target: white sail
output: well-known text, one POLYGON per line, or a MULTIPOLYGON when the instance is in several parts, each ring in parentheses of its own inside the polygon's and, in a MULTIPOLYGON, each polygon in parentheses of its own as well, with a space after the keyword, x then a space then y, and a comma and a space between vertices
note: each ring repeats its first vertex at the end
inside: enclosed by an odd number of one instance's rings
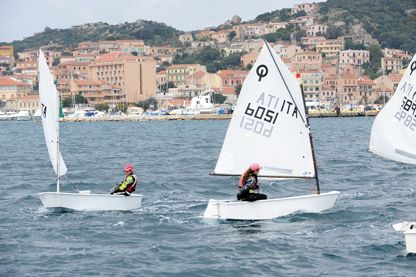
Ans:
POLYGON ((416 54, 409 65, 394 94, 375 119, 372 127, 369 148, 370 151, 385 158, 405 163, 416 164, 416 54))
POLYGON ((266 41, 256 61, 243 84, 236 108, 233 114, 215 170, 213 174, 240 175, 254 162, 258 163, 263 167, 259 176, 280 177, 314 177, 315 174, 308 127, 306 121, 303 98, 299 83, 282 61, 272 49, 266 41))
POLYGON ((45 59, 43 52, 39 49, 38 71, 39 69, 39 91, 41 110, 42 121, 46 144, 51 162, 55 172, 58 176, 62 176, 66 174, 67 168, 59 150, 58 140, 59 128, 59 100, 58 93, 54 84, 53 79, 45 59), (58 171, 58 157, 59 159, 59 174, 58 171))

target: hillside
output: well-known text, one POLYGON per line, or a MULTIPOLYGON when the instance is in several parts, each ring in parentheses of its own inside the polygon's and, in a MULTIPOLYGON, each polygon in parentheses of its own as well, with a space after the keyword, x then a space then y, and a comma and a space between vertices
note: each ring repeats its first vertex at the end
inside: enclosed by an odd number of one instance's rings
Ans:
POLYGON ((91 23, 75 26, 68 29, 53 29, 46 27, 44 31, 33 35, 20 41, 13 41, 12 43, 17 52, 26 49, 35 49, 41 46, 48 46, 51 48, 61 49, 76 46, 79 42, 86 41, 111 40, 128 39, 141 39, 146 41, 146 44, 164 44, 179 45, 178 36, 181 32, 165 24, 151 21, 138 20, 132 23, 125 23, 114 25, 100 22, 98 23, 91 23))
POLYGON ((352 0, 348 1, 338 0, 329 0, 320 4, 320 15, 323 23, 327 22, 332 23, 342 21, 344 29, 347 33, 351 31, 351 27, 356 23, 360 23, 364 29, 380 42, 381 47, 396 48, 411 51, 409 52, 416 53, 416 45, 413 40, 416 36, 416 17, 412 16, 412 9, 416 8, 415 1, 405 0, 352 0))
MULTIPOLYGON (((334 32, 332 34, 345 35, 354 35, 360 28, 364 28, 371 36, 379 41, 382 47, 396 48, 405 50, 416 53, 416 43, 413 42, 413 38, 416 37, 416 2, 411 0, 351 0, 347 1, 343 0, 327 0, 327 2, 319 2, 319 23, 329 25, 334 32)), ((255 22, 280 21, 284 21, 291 17, 288 9, 283 9, 262 14, 256 17, 255 22)))

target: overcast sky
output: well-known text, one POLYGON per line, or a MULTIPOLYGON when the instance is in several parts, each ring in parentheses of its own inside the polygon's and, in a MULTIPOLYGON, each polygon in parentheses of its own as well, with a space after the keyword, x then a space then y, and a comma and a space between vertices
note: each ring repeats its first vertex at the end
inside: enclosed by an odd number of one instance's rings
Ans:
POLYGON ((40 32, 46 27, 64 29, 76 25, 101 21, 111 24, 127 22, 133 22, 139 19, 150 20, 165 23, 179 30, 186 31, 196 30, 219 25, 237 14, 244 21, 253 19, 260 14, 284 8, 290 8, 295 4, 321 1, 299 0, 110 0, 0 0, 0 42, 10 42, 32 36, 35 32, 40 32))

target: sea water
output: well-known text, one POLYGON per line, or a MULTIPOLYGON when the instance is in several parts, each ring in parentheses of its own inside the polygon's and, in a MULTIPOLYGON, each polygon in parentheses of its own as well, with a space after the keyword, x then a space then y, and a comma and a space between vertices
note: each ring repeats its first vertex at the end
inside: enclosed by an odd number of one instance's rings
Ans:
MULTIPOLYGON (((139 178, 138 192, 144 194, 141 210, 130 212, 82 212, 43 208, 36 193, 55 190, 55 177, 47 152, 41 124, 30 122, 0 122, 0 275, 5 276, 246 276, 416 276, 416 257, 405 252, 404 234, 392 230, 391 224, 406 220, 416 220, 415 207, 416 167, 385 160, 367 151, 373 117, 354 118, 326 118, 310 120, 313 134, 322 192, 337 190, 342 192, 333 208, 319 214, 301 213, 267 221, 228 221, 204 220, 202 216, 209 198, 230 199, 235 198, 237 178, 210 176, 219 154, 229 121, 166 121, 62 123, 60 129, 62 154, 69 170, 62 182, 63 191, 89 190, 104 193, 123 178, 123 165, 132 163, 139 178)), ((262 183, 263 192, 272 197, 294 196, 313 193, 314 181, 292 180, 262 183)))

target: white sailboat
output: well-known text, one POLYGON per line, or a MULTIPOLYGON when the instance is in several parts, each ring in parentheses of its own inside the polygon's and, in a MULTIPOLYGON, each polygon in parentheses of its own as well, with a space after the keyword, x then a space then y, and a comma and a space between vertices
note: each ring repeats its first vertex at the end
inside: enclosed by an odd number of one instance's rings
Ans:
MULTIPOLYGON (((388 102, 378 114, 375 119, 372 127, 369 148, 370 151, 384 158, 408 164, 416 164, 416 95, 415 91, 416 87, 416 55, 415 55, 406 70, 394 94, 388 102)), ((403 231, 405 235, 407 253, 416 253, 416 229, 413 229, 413 224, 416 228, 416 222, 403 222, 392 225, 396 231, 403 231)))
POLYGON ((309 123, 305 113, 305 107, 301 87, 296 79, 272 49, 266 41, 256 61, 244 82, 241 90, 236 109, 233 114, 213 175, 232 176, 240 176, 248 167, 253 162, 259 163, 262 167, 259 177, 272 178, 316 178, 317 194, 292 197, 260 200, 254 202, 210 199, 204 214, 204 218, 244 220, 257 220, 270 219, 287 215, 296 212, 319 212, 331 208, 339 195, 338 191, 320 193, 318 177, 310 132, 309 123))
POLYGON ((132 210, 140 208, 141 204, 142 195, 138 194, 133 194, 129 196, 104 194, 92 194, 89 190, 76 193, 68 193, 60 192, 60 177, 66 174, 67 168, 59 149, 59 98, 58 93, 54 84, 52 76, 47 65, 43 52, 39 49, 39 60, 38 64, 39 76, 39 90, 41 109, 41 114, 44 133, 47 147, 50 159, 57 177, 57 188, 56 192, 44 192, 38 194, 43 205, 48 208, 64 208, 76 210, 132 210))

